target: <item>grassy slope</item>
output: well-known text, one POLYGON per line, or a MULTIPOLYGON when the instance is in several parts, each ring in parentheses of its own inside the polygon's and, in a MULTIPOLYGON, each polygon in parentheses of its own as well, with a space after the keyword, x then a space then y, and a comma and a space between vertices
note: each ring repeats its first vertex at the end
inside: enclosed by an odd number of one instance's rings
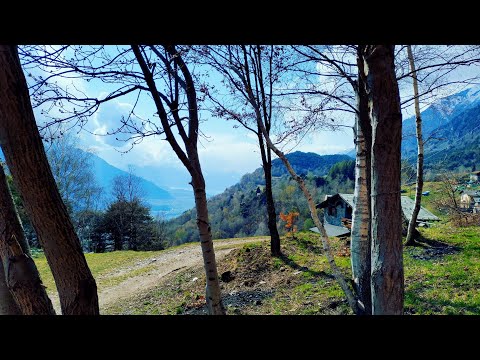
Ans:
MULTIPOLYGON (((115 270, 129 265, 133 265, 137 262, 149 258, 153 257, 160 252, 158 251, 143 252, 127 251, 118 251, 101 254, 102 253, 92 254, 85 254, 88 264, 93 275, 97 281, 97 286, 112 285, 121 281, 129 276, 139 275, 134 270, 126 273, 119 274, 115 274, 115 270)), ((41 276, 43 282, 49 293, 56 291, 54 280, 51 272, 44 255, 42 254, 34 255, 34 259, 41 276)), ((148 271, 148 267, 139 270, 148 271)))
MULTIPOLYGON (((346 314, 351 313, 343 299, 342 291, 332 278, 317 238, 312 233, 299 233, 296 240, 283 240, 282 250, 285 256, 277 259, 269 257, 268 244, 250 244, 232 252, 226 259, 218 264, 219 272, 232 271, 235 277, 231 282, 222 283, 222 291, 226 298, 228 312, 232 314, 346 314)), ((406 288, 405 309, 408 314, 480 314, 480 227, 454 228, 441 221, 430 228, 420 230, 426 241, 425 247, 407 248, 404 253, 405 279, 406 288), (449 249, 456 247, 455 251, 443 253, 429 247, 432 241, 449 245, 449 249)), ((111 307, 107 312, 117 314, 127 313, 144 314, 169 314, 202 312, 205 279, 202 267, 174 273, 161 285, 128 301, 111 307)), ((86 254, 87 260, 100 288, 120 282, 144 269, 115 273, 116 269, 128 267, 147 258, 156 256, 157 252, 141 252, 123 251, 104 254, 86 254)), ((337 239, 333 239, 333 248, 337 255, 336 260, 346 276, 350 278, 350 265, 347 246, 337 239)), ((45 284, 51 292, 54 288, 54 282, 44 257, 40 255, 35 260, 45 284)), ((422 205, 432 212, 431 201, 436 197, 436 183, 426 183, 425 190, 431 190, 431 195, 422 198, 422 205)), ((409 194, 414 196, 414 188, 409 194)))
MULTIPOLYGON (((250 244, 229 254, 225 260, 219 263, 219 272, 231 271, 235 279, 227 283, 221 283, 228 314, 352 314, 346 304, 342 291, 330 275, 330 270, 315 235, 308 233, 299 233, 296 240, 283 240, 282 250, 285 256, 277 259, 269 257, 268 244, 250 244)), ((427 242, 441 242, 449 245, 446 252, 438 252, 427 244, 423 247, 407 248, 404 254, 406 292, 405 299, 405 313, 410 314, 480 314, 480 294, 478 290, 480 283, 480 227, 455 229, 441 223, 434 227, 420 230, 427 242)), ((108 310, 113 314, 195 314, 204 313, 204 276, 201 267, 173 274, 165 283, 124 303, 119 303, 108 310)), ((337 262, 346 276, 350 278, 350 265, 347 245, 338 239, 331 239, 337 262)))

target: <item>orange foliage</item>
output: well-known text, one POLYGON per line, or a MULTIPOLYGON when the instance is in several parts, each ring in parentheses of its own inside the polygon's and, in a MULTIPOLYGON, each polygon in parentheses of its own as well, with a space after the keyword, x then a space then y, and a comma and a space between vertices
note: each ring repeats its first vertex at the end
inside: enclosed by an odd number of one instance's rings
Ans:
POLYGON ((282 221, 286 222, 285 227, 287 231, 288 233, 289 231, 293 233, 297 231, 297 225, 293 225, 299 215, 299 213, 294 211, 290 211, 288 214, 284 214, 282 211, 279 215, 279 216, 282 221))

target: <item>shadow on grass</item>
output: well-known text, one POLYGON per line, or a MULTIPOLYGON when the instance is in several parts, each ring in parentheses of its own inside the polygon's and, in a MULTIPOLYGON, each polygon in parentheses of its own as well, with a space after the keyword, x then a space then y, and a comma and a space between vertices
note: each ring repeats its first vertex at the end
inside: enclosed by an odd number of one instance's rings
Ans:
POLYGON ((422 235, 418 235, 413 246, 405 247, 406 252, 410 253, 413 259, 428 260, 437 259, 441 258, 446 255, 452 255, 460 252, 461 248, 457 246, 455 246, 436 240, 428 238, 422 235), (415 248, 423 250, 419 253, 414 250, 415 248))
POLYGON ((420 296, 414 291, 406 291, 405 297, 409 299, 409 302, 414 304, 404 308, 406 315, 421 314, 429 313, 436 314, 456 314, 460 315, 465 314, 469 314, 480 315, 480 307, 469 304, 463 301, 459 301, 441 300, 429 297, 425 298, 420 296))
POLYGON ((282 260, 284 264, 292 268, 292 269, 304 272, 312 276, 313 277, 319 277, 323 278, 334 279, 333 275, 328 274, 323 271, 318 271, 312 270, 305 266, 302 266, 297 263, 293 260, 289 258, 286 255, 282 254, 281 255, 277 257, 282 260))
POLYGON ((296 244, 300 246, 301 248, 313 253, 317 255, 322 255, 324 250, 320 247, 314 244, 310 241, 309 240, 302 237, 296 237, 292 240, 294 240, 296 244))

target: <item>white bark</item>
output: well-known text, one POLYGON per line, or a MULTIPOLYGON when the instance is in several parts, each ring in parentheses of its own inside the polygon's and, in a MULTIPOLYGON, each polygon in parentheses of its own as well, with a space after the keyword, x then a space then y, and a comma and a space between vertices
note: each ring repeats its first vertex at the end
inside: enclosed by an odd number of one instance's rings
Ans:
POLYGON ((369 206, 370 196, 368 191, 367 182, 369 180, 367 176, 367 169, 366 152, 371 150, 366 148, 366 142, 357 117, 356 126, 356 156, 355 179, 354 202, 354 207, 352 215, 351 242, 351 256, 352 276, 360 300, 364 306, 366 314, 371 312, 370 270, 371 263, 370 254, 370 217, 369 206))
POLYGON ((407 50, 410 68, 412 74, 415 103, 416 127, 416 134, 418 151, 417 156, 417 167, 416 190, 414 208, 409 223, 406 240, 406 245, 412 245, 415 243, 414 236, 417 218, 420 210, 422 193, 423 191, 423 165, 424 155, 422 129, 422 121, 420 112, 418 84, 414 58, 412 52, 411 45, 407 45, 407 50))

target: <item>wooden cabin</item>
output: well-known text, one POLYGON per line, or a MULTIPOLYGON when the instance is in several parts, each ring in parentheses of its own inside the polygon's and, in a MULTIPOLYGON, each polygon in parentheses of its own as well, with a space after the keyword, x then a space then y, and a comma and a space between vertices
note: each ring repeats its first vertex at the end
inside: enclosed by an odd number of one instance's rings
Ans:
MULTIPOLYGON (((329 236, 342 236, 350 232, 350 228, 354 205, 353 200, 355 194, 340 194, 340 193, 333 195, 326 195, 324 200, 315 207, 324 209, 324 225, 329 236)), ((403 216, 408 221, 411 217, 414 206, 414 201, 407 196, 401 196, 401 201, 403 216)), ((424 223, 432 221, 437 221, 440 219, 424 208, 422 206, 417 218, 417 223, 424 223)), ((309 230, 315 231, 316 227, 309 230)))

